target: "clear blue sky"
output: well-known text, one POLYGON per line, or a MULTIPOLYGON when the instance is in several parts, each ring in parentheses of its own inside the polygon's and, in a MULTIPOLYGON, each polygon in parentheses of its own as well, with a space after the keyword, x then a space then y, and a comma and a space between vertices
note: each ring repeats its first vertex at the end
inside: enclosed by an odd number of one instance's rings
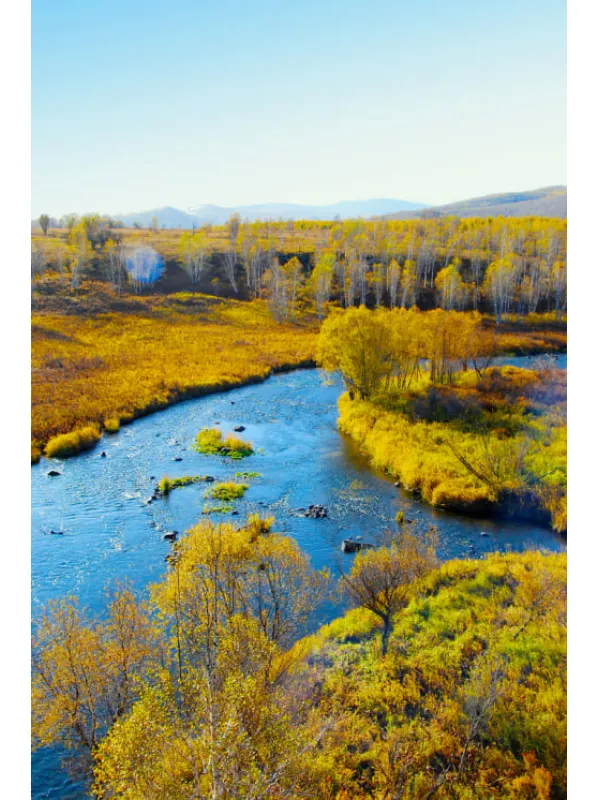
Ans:
POLYGON ((32 212, 57 215, 70 211, 127 212, 168 205, 185 208, 207 202, 228 205, 275 201, 317 203, 377 197, 390 197, 436 204, 494 192, 526 189, 566 182, 566 0, 210 0, 108 0, 98 1, 32 0, 32 212))

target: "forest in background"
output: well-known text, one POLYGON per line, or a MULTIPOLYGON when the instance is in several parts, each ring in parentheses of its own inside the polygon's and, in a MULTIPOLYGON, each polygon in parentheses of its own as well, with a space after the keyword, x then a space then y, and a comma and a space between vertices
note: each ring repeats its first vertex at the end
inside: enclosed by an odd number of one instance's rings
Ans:
POLYGON ((158 224, 148 230, 119 228, 116 221, 97 215, 62 219, 63 229, 51 228, 49 216, 41 216, 41 230, 32 233, 32 277, 36 291, 50 293, 59 285, 77 289, 85 279, 109 282, 117 293, 196 291, 243 299, 265 297, 277 319, 293 319, 301 309, 313 309, 322 318, 330 302, 346 307, 355 305, 457 309, 476 309, 493 313, 499 323, 509 315, 551 311, 559 318, 566 311, 566 220, 537 217, 513 218, 446 218, 411 220, 349 220, 341 222, 290 221, 245 223, 235 214, 224 226, 207 226, 192 232, 158 230, 158 224))

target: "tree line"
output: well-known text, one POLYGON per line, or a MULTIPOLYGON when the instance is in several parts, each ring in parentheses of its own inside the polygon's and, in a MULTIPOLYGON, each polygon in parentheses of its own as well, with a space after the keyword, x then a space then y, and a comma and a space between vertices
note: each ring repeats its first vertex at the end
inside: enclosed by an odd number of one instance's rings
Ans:
MULTIPOLYGON (((186 270, 193 285, 205 284, 211 275, 217 275, 232 295, 247 298, 267 297, 277 319, 293 319, 299 306, 311 305, 322 319, 330 301, 347 308, 360 305, 408 308, 414 305, 455 310, 477 309, 492 311, 500 323, 510 315, 552 310, 558 315, 567 309, 566 220, 539 218, 448 218, 398 221, 358 220, 339 222, 244 222, 235 214, 225 226, 207 226, 191 232, 155 231, 162 244, 165 237, 177 245, 172 260, 186 270)), ((61 273, 67 270, 74 281, 93 267, 120 292, 130 287, 124 267, 124 253, 134 242, 110 220, 95 214, 80 218, 70 217, 59 247, 50 258, 42 237, 33 240, 32 273, 38 276, 49 265, 61 273)), ((49 218, 43 214, 39 222, 44 232, 48 230, 49 218)), ((152 281, 141 288, 152 289, 152 281)))

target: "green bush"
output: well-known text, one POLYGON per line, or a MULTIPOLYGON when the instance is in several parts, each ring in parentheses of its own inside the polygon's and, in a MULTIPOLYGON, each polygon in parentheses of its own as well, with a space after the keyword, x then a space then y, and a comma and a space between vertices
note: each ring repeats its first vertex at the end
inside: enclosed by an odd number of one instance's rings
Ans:
POLYGON ((221 455, 236 459, 240 459, 253 454, 254 450, 251 444, 229 434, 224 440, 220 430, 213 428, 204 428, 197 434, 193 449, 197 452, 205 454, 217 455, 221 455))
POLYGON ((216 485, 210 490, 207 492, 206 497, 226 502, 235 500, 241 498, 249 488, 247 484, 239 484, 232 482, 224 482, 216 485))

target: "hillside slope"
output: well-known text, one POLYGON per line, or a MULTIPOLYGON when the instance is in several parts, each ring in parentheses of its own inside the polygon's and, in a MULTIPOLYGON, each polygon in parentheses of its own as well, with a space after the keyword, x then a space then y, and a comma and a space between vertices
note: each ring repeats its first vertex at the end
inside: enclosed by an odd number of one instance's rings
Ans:
POLYGON ((312 765, 331 791, 324 796, 346 800, 368 797, 379 800, 441 798, 561 800, 566 797, 566 555, 519 554, 493 555, 482 561, 452 561, 431 575, 426 586, 396 618, 387 657, 380 657, 380 625, 371 611, 355 610, 325 627, 314 638, 314 649, 296 691, 318 686, 316 724, 326 730, 312 765))
POLYGON ((440 206, 432 207, 423 212, 408 211, 397 212, 385 215, 383 219, 409 219, 421 216, 447 216, 470 217, 504 216, 509 217, 539 216, 557 218, 567 218, 567 186, 553 186, 530 191, 495 194, 470 199, 440 206))

